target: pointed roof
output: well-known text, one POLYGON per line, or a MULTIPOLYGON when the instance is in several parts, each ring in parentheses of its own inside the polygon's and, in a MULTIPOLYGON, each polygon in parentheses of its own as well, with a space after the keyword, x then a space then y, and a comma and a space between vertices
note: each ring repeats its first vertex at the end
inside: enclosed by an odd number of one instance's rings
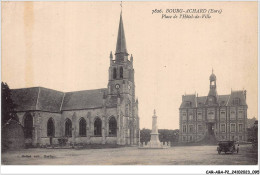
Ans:
POLYGON ((242 105, 247 106, 246 99, 245 100, 244 90, 239 90, 237 91, 232 91, 230 97, 229 101, 227 103, 228 106, 234 106, 233 101, 236 97, 237 98, 239 99, 239 105, 242 105))
POLYGON ((216 76, 213 72, 213 69, 212 71, 212 75, 211 73, 209 80, 210 78, 210 81, 216 81, 216 76))
POLYGON ((116 50, 115 54, 124 53, 126 53, 128 55, 126 46, 126 42, 124 30, 123 24, 122 13, 121 11, 120 18, 118 33, 117 41, 116 50))
POLYGON ((191 108, 196 107, 196 95, 194 94, 189 94, 191 95, 187 95, 183 96, 182 100, 182 104, 181 104, 180 108, 191 108))

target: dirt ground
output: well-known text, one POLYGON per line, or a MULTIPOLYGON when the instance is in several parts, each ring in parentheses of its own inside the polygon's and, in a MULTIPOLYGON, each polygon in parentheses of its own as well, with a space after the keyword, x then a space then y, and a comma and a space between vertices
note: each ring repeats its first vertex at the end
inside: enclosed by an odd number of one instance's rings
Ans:
POLYGON ((216 150, 217 146, 178 146, 167 149, 139 149, 136 147, 110 148, 102 149, 84 149, 80 150, 68 149, 26 149, 18 151, 9 151, 2 154, 2 164, 5 165, 257 165, 258 154, 257 150, 252 150, 252 145, 240 145, 240 149, 239 153, 218 155, 216 150))

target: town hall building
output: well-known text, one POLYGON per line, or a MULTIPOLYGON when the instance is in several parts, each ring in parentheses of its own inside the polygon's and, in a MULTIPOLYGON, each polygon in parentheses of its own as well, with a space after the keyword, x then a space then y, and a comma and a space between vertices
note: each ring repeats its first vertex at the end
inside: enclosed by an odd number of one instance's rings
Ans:
POLYGON ((199 96, 195 94, 182 96, 182 101, 181 105, 179 109, 179 129, 180 127, 179 140, 181 142, 187 142, 212 141, 227 140, 246 141, 247 113, 246 92, 245 90, 237 91, 232 91, 231 89, 231 94, 225 95, 218 95, 217 90, 216 77, 212 70, 212 73, 209 78, 210 82, 210 87, 209 91, 208 96, 199 96))
POLYGON ((135 96, 135 87, 133 61, 133 56, 128 54, 123 24, 122 14, 121 13, 119 24, 115 56, 111 52, 109 57, 110 61, 109 76, 107 88, 70 92, 62 92, 50 89, 39 87, 16 89, 11 89, 12 99, 17 106, 15 109, 16 114, 20 122, 24 128, 25 138, 25 143, 30 145, 37 146, 54 144, 58 144, 59 139, 66 138, 70 144, 107 144, 130 145, 137 145, 139 140, 139 128, 138 101, 135 96))

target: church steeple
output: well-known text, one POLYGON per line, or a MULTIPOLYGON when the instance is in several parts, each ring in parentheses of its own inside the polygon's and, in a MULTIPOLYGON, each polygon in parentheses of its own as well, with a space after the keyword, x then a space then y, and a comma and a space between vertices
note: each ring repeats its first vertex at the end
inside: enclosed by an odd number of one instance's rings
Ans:
POLYGON ((121 11, 120 17, 120 21, 119 23, 118 34, 116 47, 116 51, 115 53, 116 57, 116 61, 124 61, 124 57, 127 56, 128 56, 128 54, 126 46, 126 42, 124 30, 123 24, 122 13, 121 11))
POLYGON ((124 95, 130 96, 126 97, 131 99, 134 98, 133 103, 135 99, 135 94, 134 73, 133 62, 133 58, 132 54, 129 61, 128 56, 130 54, 128 54, 126 46, 126 42, 124 29, 122 16, 122 12, 121 11, 120 18, 118 32, 116 47, 115 55, 115 59, 113 61, 113 57, 111 52, 110 55, 110 61, 109 76, 108 91, 108 95, 112 95, 115 96, 120 93, 121 97, 124 95))

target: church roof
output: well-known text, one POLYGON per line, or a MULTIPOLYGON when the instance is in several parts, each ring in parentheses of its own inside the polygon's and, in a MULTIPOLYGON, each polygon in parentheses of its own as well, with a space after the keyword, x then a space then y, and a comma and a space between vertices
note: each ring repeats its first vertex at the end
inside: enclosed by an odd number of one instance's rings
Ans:
MULTIPOLYGON (((24 111, 37 111, 60 112, 64 110, 76 110, 94 108, 99 108, 103 106, 103 97, 104 93, 107 94, 107 88, 100 89, 71 92, 66 92, 66 93, 54 90, 41 87, 31 87, 33 88, 11 89, 11 97, 17 106, 15 111, 19 112, 24 111)), ((106 107, 115 107, 117 103, 116 97, 112 98, 106 102, 106 107)))
POLYGON ((127 54, 126 42, 124 30, 123 24, 122 13, 120 15, 120 20, 119 24, 118 35, 116 47, 116 51, 115 54, 121 53, 125 53, 127 54))
POLYGON ((21 111, 36 110, 36 106, 39 90, 38 86, 33 88, 30 88, 14 89, 11 90, 11 97, 13 101, 17 106, 15 109, 15 111, 21 111))
POLYGON ((70 92, 65 93, 65 94, 61 111, 62 110, 77 110, 82 109, 97 108, 102 107, 103 103, 103 97, 104 93, 107 93, 107 89, 105 87, 104 89, 86 90, 82 91, 70 92))
POLYGON ((32 88, 12 89, 11 92, 11 96, 14 102, 17 106, 15 110, 16 111, 26 111, 37 110, 53 112, 60 112, 60 109, 64 93, 54 90, 41 87, 32 87, 32 88))

